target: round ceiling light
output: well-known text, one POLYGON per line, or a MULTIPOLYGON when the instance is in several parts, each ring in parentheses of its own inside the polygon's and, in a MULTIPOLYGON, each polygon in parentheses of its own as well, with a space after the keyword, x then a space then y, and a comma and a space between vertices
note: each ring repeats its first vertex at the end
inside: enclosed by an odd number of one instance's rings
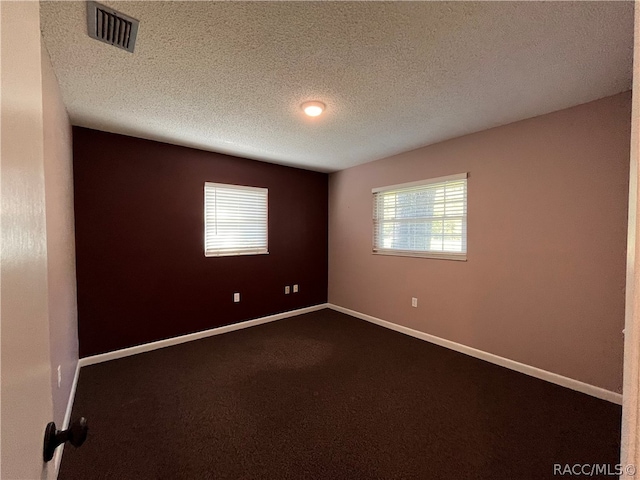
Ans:
POLYGON ((302 108, 306 115, 313 117, 319 116, 323 112, 326 107, 324 103, 316 101, 309 101, 311 102, 306 102, 302 104, 302 108))

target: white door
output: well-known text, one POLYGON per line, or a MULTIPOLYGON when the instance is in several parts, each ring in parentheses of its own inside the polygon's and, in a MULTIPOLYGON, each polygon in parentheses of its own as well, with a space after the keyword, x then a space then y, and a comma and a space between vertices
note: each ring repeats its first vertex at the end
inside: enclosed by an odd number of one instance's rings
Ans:
POLYGON ((1 479, 25 479, 54 478, 53 463, 43 464, 42 453, 44 428, 53 417, 50 374, 46 236, 44 188, 42 87, 41 64, 41 40, 38 2, 0 2, 1 67, 0 76, 1 113, 0 162, 1 250, 0 278, 1 356, 1 452, 0 475, 1 479))

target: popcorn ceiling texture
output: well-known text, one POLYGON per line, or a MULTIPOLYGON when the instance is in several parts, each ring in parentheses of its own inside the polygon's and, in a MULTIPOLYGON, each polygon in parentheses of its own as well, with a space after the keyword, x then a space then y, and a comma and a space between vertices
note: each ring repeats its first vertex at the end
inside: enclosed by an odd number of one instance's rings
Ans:
POLYGON ((335 171, 447 139, 576 105, 632 88, 633 2, 114 2, 103 3, 141 21, 134 54, 90 39, 87 35, 85 2, 41 2, 41 26, 72 124, 321 171, 335 171), (328 105, 324 115, 313 119, 304 116, 299 105, 308 100, 319 100, 328 105))

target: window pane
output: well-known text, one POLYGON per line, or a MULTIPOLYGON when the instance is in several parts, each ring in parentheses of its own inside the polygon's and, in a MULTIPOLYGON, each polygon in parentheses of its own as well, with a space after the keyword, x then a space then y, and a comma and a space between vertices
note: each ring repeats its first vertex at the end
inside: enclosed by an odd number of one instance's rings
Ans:
POLYGON ((458 177, 450 180, 436 179, 419 184, 412 184, 405 188, 397 187, 374 192, 374 250, 394 250, 408 252, 435 252, 459 254, 466 254, 466 235, 467 179, 458 177))
POLYGON ((263 188, 249 187, 209 183, 205 183, 204 196, 204 220, 205 224, 204 247, 206 256, 233 255, 267 253, 268 238, 267 234, 268 222, 268 190, 263 188))

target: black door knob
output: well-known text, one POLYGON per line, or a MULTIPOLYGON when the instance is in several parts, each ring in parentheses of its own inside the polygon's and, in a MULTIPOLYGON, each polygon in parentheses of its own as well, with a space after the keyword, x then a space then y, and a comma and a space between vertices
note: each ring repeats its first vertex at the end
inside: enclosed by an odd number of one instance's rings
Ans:
POLYGON ((50 461, 53 457, 56 448, 60 445, 68 441, 75 447, 79 447, 83 444, 87 437, 88 427, 86 418, 83 417, 73 422, 69 429, 63 431, 57 430, 55 423, 51 421, 46 427, 45 432, 43 452, 43 457, 45 462, 50 461))

